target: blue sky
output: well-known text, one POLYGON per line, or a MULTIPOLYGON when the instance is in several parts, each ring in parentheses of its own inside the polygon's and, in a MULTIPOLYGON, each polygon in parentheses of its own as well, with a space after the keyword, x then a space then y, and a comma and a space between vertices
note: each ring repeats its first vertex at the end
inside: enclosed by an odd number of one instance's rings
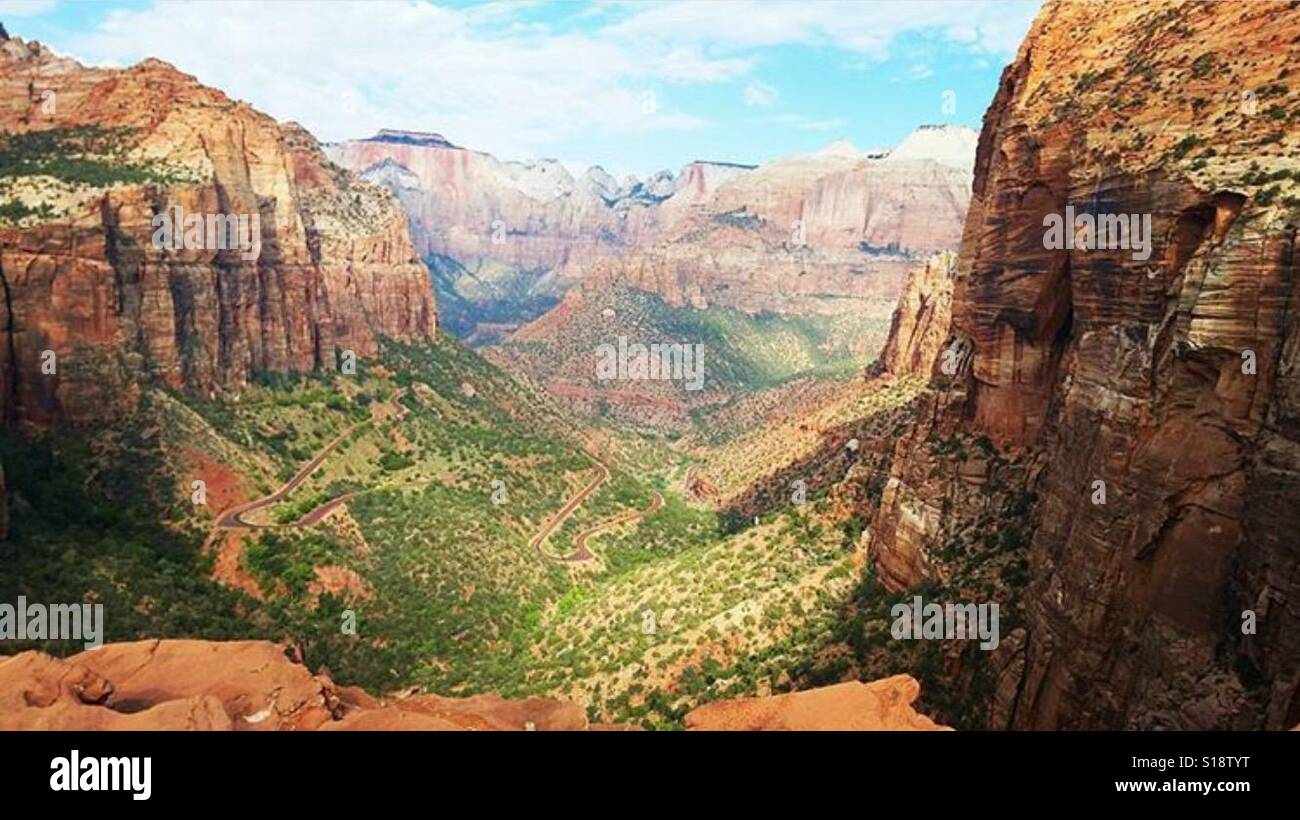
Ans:
POLYGON ((976 127, 1037 8, 1038 0, 857 0, 646 2, 424 2, 420 0, 371 0, 367 2, 80 2, 73 0, 0 1, 0 18, 13 36, 36 39, 87 64, 126 66, 152 55, 280 119, 300 121, 324 141, 366 136, 383 127, 438 131, 455 143, 512 159, 554 156, 574 168, 597 163, 616 173, 644 174, 700 158, 754 164, 847 138, 860 148, 893 146, 918 124, 946 122, 976 127), (956 113, 943 110, 946 91, 955 93, 956 113))

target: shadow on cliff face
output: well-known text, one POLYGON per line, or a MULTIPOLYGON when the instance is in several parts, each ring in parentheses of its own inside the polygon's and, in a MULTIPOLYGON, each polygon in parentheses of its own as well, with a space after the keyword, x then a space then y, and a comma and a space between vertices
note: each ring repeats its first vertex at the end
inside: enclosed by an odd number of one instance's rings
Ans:
POLYGON ((826 496, 838 507, 851 507, 859 530, 874 514, 890 469, 896 431, 915 416, 917 400, 904 406, 838 425, 822 432, 821 444, 815 451, 793 461, 752 484, 718 513, 725 532, 735 532, 743 528, 755 517, 789 506, 793 487, 800 480, 807 489, 809 501, 826 496), (851 475, 856 480, 846 481, 851 475))
MULTIPOLYGON (((1300 18, 1294 5, 1259 15, 1232 3, 1200 7, 1172 23, 1133 4, 1108 4, 1106 26, 1079 26, 1082 6, 1057 3, 1041 13, 1017 62, 1007 69, 981 136, 972 205, 965 229, 954 298, 953 331, 973 343, 973 362, 950 389, 938 384, 930 406, 938 429, 991 437, 1001 452, 1025 454, 1041 466, 1024 474, 1022 488, 1041 497, 1040 518, 1029 551, 1023 654, 1018 670, 999 682, 995 702, 1013 705, 1004 725, 1016 728, 1280 728, 1295 721, 1300 651, 1297 593, 1296 499, 1300 497, 1300 407, 1294 362, 1297 345, 1294 209, 1265 183, 1295 176, 1288 133, 1263 131, 1235 106, 1237 88, 1264 87, 1285 73, 1300 18), (1067 209, 1150 217, 1150 257, 1121 250, 1049 249, 1042 218, 1067 209), (1198 53, 1230 41, 1244 57, 1187 73, 1198 53), (1075 82, 1057 68, 1088 61, 1090 83, 1075 82), (1125 104, 1139 99, 1158 108, 1158 117, 1134 116, 1125 104), (1193 113, 1212 97, 1228 101, 1212 116, 1193 113)), ((931 457, 915 436, 894 459, 897 490, 887 492, 872 536, 877 568, 891 589, 940 580, 947 564, 932 560, 946 532, 909 513, 936 509, 959 479, 926 477, 931 457)))
MULTIPOLYGON (((175 525, 177 507, 190 501, 179 497, 160 448, 156 428, 129 417, 113 425, 99 425, 71 431, 35 433, 10 430, 0 440, 10 518, 9 538, 0 542, 0 601, 12 603, 21 595, 33 602, 91 602, 104 604, 106 641, 132 640, 143 637, 183 637, 233 638, 270 636, 259 624, 256 602, 209 580, 211 559, 197 551, 198 534, 175 525)), ((12 644, 17 650, 38 649, 60 655, 82 651, 81 642, 32 640, 12 644)))

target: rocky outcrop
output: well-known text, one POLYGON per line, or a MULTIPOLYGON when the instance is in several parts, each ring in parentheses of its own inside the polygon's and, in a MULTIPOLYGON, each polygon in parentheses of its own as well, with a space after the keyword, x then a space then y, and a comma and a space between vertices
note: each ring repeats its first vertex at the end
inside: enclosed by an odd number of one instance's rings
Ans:
POLYGON ((933 442, 941 436, 982 436, 1021 468, 1018 487, 1039 497, 1026 586, 1005 586, 1000 594, 1021 597, 1026 619, 1023 643, 999 673, 997 725, 1019 728, 1283 728, 1300 719, 1300 594, 1296 502, 1300 497, 1300 382, 1294 366, 1300 339, 1295 262, 1300 132, 1284 126, 1300 109, 1300 97, 1288 79, 1300 40, 1300 9, 1294 4, 1081 4, 1049 3, 1040 13, 985 118, 953 294, 951 337, 965 349, 952 374, 938 373, 917 434, 900 440, 871 544, 881 580, 895 590, 946 574, 940 543, 955 521, 974 514, 952 491, 964 478, 934 468, 933 442), (1052 213, 1065 218, 1067 206, 1079 214, 1149 216, 1150 255, 1134 247, 1098 249, 1054 247, 1045 235, 1052 213))
POLYGON ((688 163, 676 176, 664 170, 643 181, 631 177, 621 182, 596 165, 576 179, 558 160, 503 161, 485 153, 457 147, 439 135, 384 131, 372 138, 326 146, 331 159, 393 192, 409 216, 413 238, 420 254, 434 267, 449 329, 474 342, 491 340, 546 311, 597 261, 652 242, 668 226, 688 216, 722 184, 750 170, 750 166, 705 162, 688 163))
POLYGON ((894 298, 912 262, 903 256, 871 257, 856 249, 795 245, 766 231, 757 223, 705 217, 701 224, 682 231, 677 237, 617 258, 607 258, 590 265, 580 287, 589 293, 605 290, 618 283, 661 296, 669 304, 679 306, 735 308, 750 313, 765 311, 793 314, 837 313, 860 308, 869 300, 894 298))
POLYGON ((955 249, 970 199, 976 133, 970 129, 952 126, 920 126, 894 150, 881 157, 861 157, 850 167, 822 176, 811 186, 801 204, 799 214, 810 244, 852 247, 876 253, 891 252, 917 256, 955 249))
MULTIPOLYGON (((452 698, 410 693, 380 699, 354 687, 340 686, 289 658, 283 647, 264 641, 212 642, 197 640, 150 640, 107 645, 60 660, 33 650, 0 660, 0 730, 204 730, 247 731, 298 730, 499 730, 559 731, 625 729, 633 727, 591 724, 578 704, 539 698, 509 700, 492 695, 452 698)), ((706 729, 943 729, 911 708, 920 688, 914 679, 902 675, 868 684, 851 683, 772 697, 719 702, 695 709, 687 718, 688 727, 706 729)))
POLYGON ((922 125, 892 152, 861 153, 846 143, 835 143, 820 152, 777 159, 720 188, 708 205, 714 214, 746 214, 765 223, 775 237, 819 247, 824 246, 917 256, 956 248, 970 197, 976 133, 967 128, 922 125))
POLYGON ((658 241, 589 266, 582 286, 601 289, 614 280, 658 294, 671 304, 734 307, 748 312, 823 313, 860 309, 865 299, 895 298, 915 257, 956 247, 970 195, 971 173, 970 151, 964 169, 924 154, 932 149, 946 160, 970 143, 954 128, 949 138, 938 138, 945 151, 933 143, 914 147, 899 158, 887 152, 867 154, 839 142, 820 152, 777 159, 723 184, 705 200, 693 206, 688 217, 667 226, 658 241))
POLYGON ((0 229, 0 340, 0 406, 6 418, 40 423, 95 420, 130 406, 143 379, 202 392, 237 391, 256 371, 303 371, 335 367, 337 350, 374 355, 381 335, 408 340, 429 339, 435 332, 436 312, 428 275, 410 241, 405 218, 389 195, 328 164, 312 136, 293 124, 283 125, 156 59, 123 70, 86 68, 14 38, 0 45, 0 129, 6 133, 9 161, 27 166, 7 179, 4 197, 25 215, 0 229), (178 213, 234 215, 250 227, 245 244, 201 242, 179 251, 155 243, 154 215, 178 213), (64 161, 39 165, 51 150, 64 161))
POLYGON ((943 730, 948 728, 915 711, 912 705, 921 692, 919 682, 907 675, 898 675, 869 683, 854 681, 808 690, 770 696, 719 701, 700 706, 688 713, 685 720, 687 729, 701 730, 886 731, 914 730, 923 731, 943 730))
POLYGON ((922 125, 915 129, 895 148, 888 154, 890 161, 908 161, 927 160, 971 173, 978 142, 978 132, 962 126, 942 124, 922 125))
POLYGON ((380 700, 356 688, 339 686, 287 657, 282 647, 264 641, 212 642, 193 640, 152 640, 108 645, 61 660, 31 650, 0 661, 0 730, 109 730, 174 729, 255 731, 282 730, 393 730, 576 730, 589 728, 584 712, 578 705, 541 699, 510 701, 490 695, 459 699, 417 694, 380 700))
POLYGON ((859 248, 877 253, 892 252, 914 256, 955 249, 970 197, 971 172, 969 167, 960 169, 928 160, 895 160, 891 157, 883 161, 863 163, 846 172, 829 175, 818 180, 811 188, 802 204, 801 217, 810 244, 859 248))
POLYGON ((928 377, 944 343, 948 340, 951 323, 953 277, 956 266, 956 253, 946 252, 934 256, 910 270, 892 318, 889 336, 880 357, 881 367, 893 375, 912 375, 928 377))
POLYGON ((423 256, 445 255, 474 270, 488 259, 526 272, 562 269, 573 259, 589 259, 633 242, 655 229, 657 204, 673 193, 671 186, 665 191, 630 180, 625 188, 597 166, 576 180, 559 161, 547 159, 524 162, 501 161, 489 154, 458 147, 437 135, 395 138, 391 132, 382 132, 374 138, 326 146, 330 159, 391 189, 409 214, 417 250, 423 256))

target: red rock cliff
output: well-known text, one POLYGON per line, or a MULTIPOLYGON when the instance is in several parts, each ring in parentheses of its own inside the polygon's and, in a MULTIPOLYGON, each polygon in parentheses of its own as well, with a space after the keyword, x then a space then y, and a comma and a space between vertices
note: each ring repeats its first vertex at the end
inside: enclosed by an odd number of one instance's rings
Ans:
POLYGON ((910 271, 892 318, 889 336, 880 357, 881 364, 885 370, 896 375, 927 375, 949 334, 951 323, 953 276, 956 264, 956 253, 946 252, 935 255, 910 271))
POLYGON ((153 168, 148 182, 107 171, 108 180, 71 178, 66 169, 8 179, 4 197, 38 213, 0 228, 3 309, 0 314, 0 405, 6 418, 39 422, 98 419, 132 401, 142 377, 199 391, 236 390, 255 372, 334 368, 336 349, 372 355, 380 335, 409 340, 430 338, 435 333, 436 311, 429 279, 410 242, 405 217, 388 195, 327 163, 314 139, 295 125, 283 125, 154 59, 124 70, 90 69, 53 55, 38 44, 12 39, 0 44, 0 125, 10 146, 39 145, 31 136, 40 133, 82 146, 87 132, 114 143, 111 157, 96 156, 92 166, 153 168), (156 249, 151 218, 180 206, 188 213, 258 216, 260 251, 156 249), (46 350, 55 353, 53 374, 42 369, 46 350))
POLYGON ((939 547, 963 514, 960 476, 938 473, 927 436, 988 436, 1005 456, 1025 466, 1023 486, 1040 499, 1026 585, 1021 591, 1027 624, 1002 663, 994 724, 1022 728, 1280 728, 1300 721, 1300 396, 1296 226, 1300 212, 1300 91, 1293 73, 1300 60, 1300 6, 1294 3, 1061 3, 1048 3, 1036 20, 985 118, 954 288, 951 337, 970 347, 953 379, 938 372, 918 430, 901 441, 870 544, 880 578, 895 590, 948 574, 939 547), (1044 218, 1076 212, 1151 216, 1151 251, 1047 249, 1044 218), (1242 630, 1247 610, 1258 620, 1254 635, 1242 630))

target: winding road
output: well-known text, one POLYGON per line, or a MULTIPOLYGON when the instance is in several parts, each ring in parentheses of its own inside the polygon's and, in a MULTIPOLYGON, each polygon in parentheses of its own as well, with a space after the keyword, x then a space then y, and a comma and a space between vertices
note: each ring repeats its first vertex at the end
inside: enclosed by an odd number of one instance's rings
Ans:
MULTIPOLYGON (((246 520, 245 516, 278 503, 290 495, 315 472, 329 455, 360 426, 373 419, 352 424, 328 443, 309 461, 275 491, 260 498, 235 505, 218 514, 207 541, 213 542, 221 530, 242 530, 309 526, 319 522, 333 510, 360 495, 362 491, 349 492, 319 504, 296 521, 285 524, 265 524, 246 520)), ((552 556, 542 549, 544 542, 586 500, 612 478, 608 466, 597 457, 590 445, 586 451, 598 469, 599 475, 576 494, 532 536, 528 546, 547 558, 560 562, 573 563, 588 561, 594 557, 587 546, 589 539, 621 524, 636 520, 661 508, 665 502, 662 494, 655 490, 650 504, 644 510, 628 512, 587 528, 573 538, 573 552, 565 556, 552 556)), ((392 396, 388 404, 394 408, 407 391, 404 387, 392 396)))
POLYGON ((569 562, 577 562, 589 560, 593 557, 587 546, 588 539, 605 531, 627 522, 636 520, 661 508, 664 503, 664 498, 659 492, 655 490, 650 504, 645 510, 629 512, 588 528, 576 536, 573 541, 574 552, 558 560, 569 562))
POLYGON ((576 535, 573 540, 573 552, 565 556, 549 555, 542 547, 547 538, 588 498, 610 479, 611 475, 608 467, 588 448, 587 453, 599 468, 600 475, 576 494, 536 532, 529 542, 529 547, 537 550, 540 555, 552 560, 567 563, 584 562, 594 557, 587 546, 588 540, 595 535, 624 523, 638 519, 661 508, 665 502, 659 491, 654 492, 650 505, 644 510, 625 513, 590 527, 576 535))
MULTIPOLYGON (((219 514, 213 527, 213 535, 221 529, 246 529, 269 528, 280 526, 300 527, 317 523, 336 507, 354 498, 359 493, 351 492, 322 503, 294 522, 285 525, 261 524, 245 520, 243 516, 277 503, 289 495, 318 469, 331 452, 360 426, 373 420, 373 417, 352 424, 327 444, 287 481, 271 494, 255 500, 232 506, 219 514)), ((394 408, 408 390, 402 388, 395 393, 387 404, 394 408)))
POLYGON ((554 530, 563 523, 581 503, 593 494, 599 487, 610 479, 610 472, 607 466, 593 455, 589 454, 601 472, 600 476, 576 494, 553 516, 537 531, 529 542, 529 547, 535 549, 544 556, 556 560, 567 560, 548 555, 541 546, 554 530))

